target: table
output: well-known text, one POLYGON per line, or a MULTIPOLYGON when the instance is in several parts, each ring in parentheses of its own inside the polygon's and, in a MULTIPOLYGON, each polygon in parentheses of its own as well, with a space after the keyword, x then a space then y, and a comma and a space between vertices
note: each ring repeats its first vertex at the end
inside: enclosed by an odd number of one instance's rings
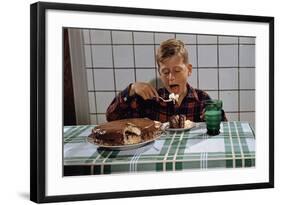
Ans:
POLYGON ((159 139, 145 146, 136 149, 120 151, 99 149, 97 146, 88 141, 88 137, 95 125, 75 126, 64 126, 64 176, 68 175, 109 174, 135 172, 154 172, 177 171, 200 169, 236 168, 255 167, 255 135, 248 122, 232 121, 234 122, 221 122, 220 135, 212 136, 206 134, 206 123, 196 123, 196 127, 188 131, 170 131, 163 133, 159 139))

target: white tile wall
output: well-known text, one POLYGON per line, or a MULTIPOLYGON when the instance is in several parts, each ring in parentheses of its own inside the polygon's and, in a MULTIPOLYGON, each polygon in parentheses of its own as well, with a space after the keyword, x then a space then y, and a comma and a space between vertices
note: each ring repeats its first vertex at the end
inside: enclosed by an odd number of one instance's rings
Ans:
POLYGON ((131 83, 135 82, 135 80, 134 69, 115 69, 116 86, 116 89, 120 91, 124 89, 131 83))
POLYGON ((99 113, 106 113, 107 108, 110 104, 115 96, 115 93, 113 92, 96 92, 97 111, 99 113))
POLYGON ((226 111, 224 112, 229 112, 238 111, 238 91, 220 91, 220 98, 223 102, 223 109, 226 111))
POLYGON ((198 44, 217 44, 217 36, 202 35, 198 35, 198 44))
POLYGON ((176 38, 180 40, 184 43, 189 45, 192 44, 196 44, 196 35, 188 34, 176 34, 176 38))
POLYGON ((90 123, 95 125, 100 123, 97 122, 97 115, 95 114, 90 114, 90 123))
POLYGON ((163 41, 168 39, 175 38, 175 34, 167 33, 155 33, 155 44, 159 44, 163 41))
POLYGON ((91 43, 94 44, 111 44, 111 38, 110 31, 100 30, 90 30, 90 35, 91 43))
POLYGON ((134 32, 134 44, 154 44, 154 38, 153 33, 143 32, 134 32))
POLYGON ((253 68, 240 68, 239 72, 240 78, 240 89, 255 89, 255 69, 253 68))
POLYGON ((92 46, 92 51, 93 67, 108 67, 112 68, 113 64, 112 57, 112 47, 109 45, 94 45, 96 46, 92 46))
POLYGON ((194 68, 192 70, 191 76, 188 77, 187 81, 192 87, 197 88, 198 88, 197 79, 198 73, 197 75, 197 70, 198 69, 194 68))
POLYGON ((91 124, 100 124, 106 122, 106 115, 102 114, 91 114, 90 117, 91 124))
POLYGON ((115 86, 114 85, 114 76, 113 69, 95 69, 94 74, 94 80, 95 88, 97 91, 102 90, 114 90, 115 86))
POLYGON ((240 37, 239 40, 240 44, 255 44, 255 38, 251 37, 240 37))
POLYGON ((219 36, 219 40, 218 38, 219 44, 238 44, 238 37, 226 36, 219 36))
POLYGON ((93 92, 88 92, 89 101, 89 105, 90 113, 96 113, 97 112, 96 107, 95 93, 93 92))
POLYGON ((154 50, 154 46, 135 45, 135 66, 138 67, 155 67, 155 61, 154 54, 155 56, 154 50))
POLYGON ((199 78, 199 89, 207 90, 209 89, 214 90, 218 89, 218 69, 215 69, 210 68, 206 69, 199 69, 199 74, 198 72, 199 78))
POLYGON ((163 40, 176 37, 184 42, 188 48, 190 62, 193 66, 193 72, 188 81, 193 87, 206 90, 213 99, 223 99, 223 107, 226 112, 228 120, 233 121, 235 120, 248 121, 254 126, 255 118, 255 38, 249 37, 225 36, 165 33, 120 31, 85 29, 82 33, 84 41, 85 62, 88 91, 107 91, 105 92, 89 92, 89 103, 91 123, 95 124, 105 122, 105 111, 112 100, 117 93, 136 80, 150 82, 155 86, 162 87, 158 72, 155 72, 155 50, 163 40))
POLYGON ((217 67, 218 63, 217 62, 217 46, 215 45, 198 45, 198 66, 201 67, 217 67))
POLYGON ((238 65, 238 45, 220 45, 219 48, 219 66, 222 67, 237 67, 238 65))
POLYGON ((230 121, 239 121, 238 114, 239 113, 226 113, 227 120, 230 121))
POLYGON ((238 89, 238 69, 236 68, 229 68, 225 69, 220 69, 219 72, 219 87, 225 89, 238 89))
POLYGON ((212 99, 219 99, 218 95, 218 91, 207 91, 207 92, 212 99))
POLYGON ((134 61, 133 50, 133 46, 131 45, 114 45, 113 48, 113 53, 114 65, 116 68, 125 67, 134 67, 134 61))
POLYGON ((133 43, 132 36, 132 32, 122 31, 112 31, 112 40, 113 44, 131 44, 133 43))
POLYGON ((254 111, 255 109, 255 91, 240 91, 240 110, 243 111, 254 111))
POLYGON ((97 116, 98 120, 98 124, 105 122, 106 122, 106 115, 104 114, 98 114, 97 116))
POLYGON ((193 67, 197 67, 197 50, 196 45, 186 45, 188 52, 189 63, 192 64, 193 67))
POLYGON ((239 66, 242 67, 255 67, 255 46, 253 45, 240 45, 239 48, 239 58, 240 58, 239 62, 239 66))

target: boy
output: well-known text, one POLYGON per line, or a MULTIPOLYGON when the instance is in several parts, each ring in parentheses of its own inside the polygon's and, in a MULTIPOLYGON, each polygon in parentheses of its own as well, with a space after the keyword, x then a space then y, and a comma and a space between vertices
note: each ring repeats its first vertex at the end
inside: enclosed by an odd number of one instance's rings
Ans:
MULTIPOLYGON (((204 101, 211 99, 207 93, 201 90, 192 88, 187 81, 192 72, 192 65, 189 63, 188 54, 183 42, 175 39, 170 39, 161 43, 156 55, 156 60, 157 62, 159 75, 164 87, 157 90, 149 83, 139 82, 132 83, 115 98, 110 105, 107 110, 106 116, 108 121, 129 118, 145 117, 162 122, 167 122, 172 115, 184 114, 188 120, 196 122, 204 121, 203 112, 204 114, 204 101), (169 99, 169 95, 173 93, 179 96, 177 102, 165 102, 158 97, 165 99, 169 99)), ((222 120, 226 120, 224 112, 222 112, 223 116, 222 120)))

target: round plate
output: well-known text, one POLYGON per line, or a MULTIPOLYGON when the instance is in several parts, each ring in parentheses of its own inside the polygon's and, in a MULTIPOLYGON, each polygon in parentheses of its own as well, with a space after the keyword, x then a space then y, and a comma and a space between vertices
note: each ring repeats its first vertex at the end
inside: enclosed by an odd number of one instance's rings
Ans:
POLYGON ((92 137, 91 136, 91 135, 87 138, 88 142, 89 142, 96 145, 100 148, 112 150, 119 150, 117 151, 127 150, 136 149, 142 147, 151 143, 160 138, 161 134, 161 133, 157 134, 153 139, 147 140, 147 141, 135 144, 124 145, 120 145, 114 146, 100 144, 96 143, 92 137))

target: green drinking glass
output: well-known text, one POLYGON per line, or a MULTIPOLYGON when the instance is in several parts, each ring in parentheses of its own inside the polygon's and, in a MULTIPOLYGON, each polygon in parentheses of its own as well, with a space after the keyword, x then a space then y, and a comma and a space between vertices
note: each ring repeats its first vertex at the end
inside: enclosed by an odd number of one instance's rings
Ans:
POLYGON ((220 132, 220 127, 222 108, 222 101, 220 100, 207 100, 205 103, 205 118, 207 129, 207 134, 212 135, 218 135, 220 132))

